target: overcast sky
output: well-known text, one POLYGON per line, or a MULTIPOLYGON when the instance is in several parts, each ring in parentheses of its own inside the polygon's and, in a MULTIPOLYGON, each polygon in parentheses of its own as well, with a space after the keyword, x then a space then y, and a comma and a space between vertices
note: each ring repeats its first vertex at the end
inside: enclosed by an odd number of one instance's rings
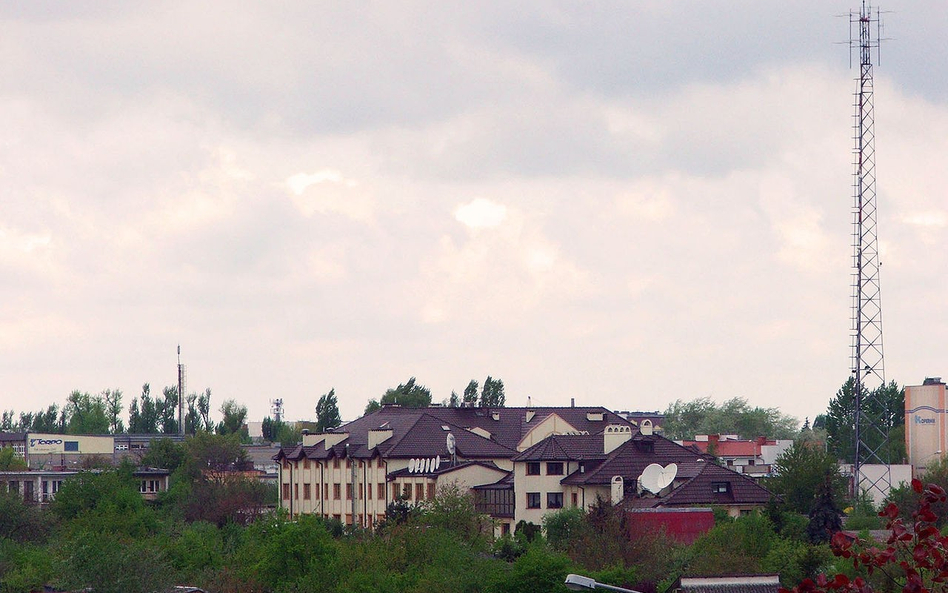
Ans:
MULTIPOLYGON (((414 375, 439 401, 488 375, 504 380, 508 405, 602 405, 612 409, 663 410, 675 399, 739 397, 811 421, 849 375, 853 76, 848 57, 849 13, 857 1, 567 2, 123 2, 23 2, 0 5, 0 409, 34 410, 81 391, 123 390, 126 406, 147 381, 154 390, 176 383, 176 345, 188 370, 188 392, 212 388, 215 410, 227 398, 248 405, 251 420, 263 419, 273 398, 282 397, 289 419, 311 419, 317 397, 335 387, 344 420, 359 416, 368 400, 414 375)), ((878 194, 887 377, 903 384, 919 384, 925 376, 945 375, 948 151, 947 3, 892 2, 883 4, 886 40, 875 80, 878 194)))

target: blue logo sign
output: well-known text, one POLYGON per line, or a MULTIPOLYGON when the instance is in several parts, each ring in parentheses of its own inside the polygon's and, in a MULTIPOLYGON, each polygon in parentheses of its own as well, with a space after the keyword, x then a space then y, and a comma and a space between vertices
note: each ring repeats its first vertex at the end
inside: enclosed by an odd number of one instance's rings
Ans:
POLYGON ((915 424, 935 424, 936 422, 934 418, 927 418, 921 417, 917 415, 914 415, 914 420, 915 424))

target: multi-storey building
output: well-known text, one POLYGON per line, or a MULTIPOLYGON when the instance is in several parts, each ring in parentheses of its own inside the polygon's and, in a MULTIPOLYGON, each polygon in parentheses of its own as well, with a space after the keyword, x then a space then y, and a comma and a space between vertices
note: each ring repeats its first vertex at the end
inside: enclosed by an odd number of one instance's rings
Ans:
POLYGON ((298 447, 284 448, 273 458, 280 464, 280 505, 292 514, 314 513, 368 528, 383 518, 389 502, 399 499, 415 504, 434 498, 440 487, 450 483, 472 492, 477 508, 497 519, 499 533, 507 533, 521 520, 540 524, 544 513, 567 506, 588 507, 600 499, 615 503, 634 500, 637 507, 713 504, 725 505, 732 514, 766 503, 770 494, 747 478, 713 463, 713 457, 682 447, 652 432, 649 420, 638 426, 601 407, 536 408, 455 408, 433 407, 418 409, 388 406, 325 434, 305 435, 298 447), (666 465, 679 463, 679 474, 661 495, 642 492, 637 483, 645 468, 652 464, 666 465))

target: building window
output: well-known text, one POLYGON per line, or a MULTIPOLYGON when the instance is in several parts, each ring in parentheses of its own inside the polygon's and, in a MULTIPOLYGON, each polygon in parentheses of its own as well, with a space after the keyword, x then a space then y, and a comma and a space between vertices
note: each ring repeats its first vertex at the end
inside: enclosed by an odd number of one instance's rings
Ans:
POLYGON ((309 500, 311 499, 311 485, 307 483, 304 483, 304 499, 309 500))
POLYGON ((333 500, 337 500, 341 499, 341 486, 339 483, 335 483, 334 485, 333 483, 333 500))
POLYGON ((418 501, 424 500, 425 491, 424 484, 419 483, 415 485, 415 500, 418 501))
POLYGON ((563 492, 547 492, 547 508, 552 509, 558 509, 563 507, 563 492))
POLYGON ((340 466, 340 462, 339 458, 334 458, 333 461, 333 468, 334 468, 338 469, 340 466))
POLYGON ((319 485, 316 485, 314 489, 314 496, 316 500, 319 500, 320 498, 320 490, 319 485))
POLYGON ((546 466, 546 470, 547 475, 563 475, 563 462, 547 462, 546 466))
POLYGON ((290 486, 288 483, 284 483, 283 485, 282 483, 282 498, 286 500, 290 499, 290 486))
POLYGON ((347 457, 345 465, 346 469, 350 469, 351 467, 351 460, 348 458, 347 457))
POLYGON ((353 496, 353 492, 352 485, 351 483, 347 483, 346 486, 346 500, 352 500, 353 496))
POLYGON ((310 462, 308 458, 304 459, 304 466, 303 464, 304 469, 310 469, 310 462))
MULTIPOLYGON (((367 495, 366 499, 371 500, 373 497, 373 490, 371 486, 371 484, 365 484, 364 487, 365 491, 367 495)), ((360 493, 363 487, 363 486, 360 485, 360 493)))
POLYGON ((297 483, 295 484, 294 485, 294 497, 295 499, 299 499, 299 484, 297 483))
POLYGON ((411 500, 411 492, 412 494, 411 484, 404 484, 403 489, 403 497, 408 500, 411 500))
POLYGON ((380 501, 385 499, 385 484, 383 483, 378 483, 377 486, 377 497, 380 501))
POLYGON ((571 495, 571 503, 574 508, 578 506, 578 495, 576 492, 572 492, 571 495))
POLYGON ((755 460, 753 459, 749 459, 747 463, 747 465, 752 466, 756 465, 755 464, 755 460))
POLYGON ((529 509, 536 509, 540 508, 540 492, 528 492, 526 496, 527 496, 527 500, 526 507, 529 509))
POLYGON ((394 500, 400 497, 400 485, 393 482, 392 487, 392 499, 394 500))
POLYGON ((526 465, 526 475, 540 475, 540 462, 528 462, 526 465))
POLYGON ((730 482, 712 482, 711 487, 713 493, 725 494, 730 492, 730 482))
POLYGON ((427 497, 430 501, 431 500, 435 498, 435 484, 433 483, 428 483, 427 486, 427 497))
POLYGON ((509 536, 511 531, 510 527, 510 523, 506 522, 502 522, 504 523, 501 523, 501 535, 504 536, 509 536))
POLYGON ((324 484, 323 490, 324 490, 323 494, 323 498, 326 500, 330 499, 329 498, 329 484, 324 484))

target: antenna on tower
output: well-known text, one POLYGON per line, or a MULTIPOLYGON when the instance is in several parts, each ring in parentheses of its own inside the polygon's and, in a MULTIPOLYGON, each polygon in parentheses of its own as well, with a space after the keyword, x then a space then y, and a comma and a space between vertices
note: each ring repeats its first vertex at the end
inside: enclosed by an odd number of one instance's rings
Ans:
POLYGON ((276 423, 280 423, 282 419, 283 411, 283 402, 282 398, 270 400, 270 401, 273 418, 276 423))
POLYGON ((850 12, 850 48, 858 48, 859 70, 854 93, 853 140, 853 220, 852 243, 853 251, 851 337, 852 341, 851 370, 855 403, 855 443, 852 494, 859 494, 860 489, 876 490, 887 496, 891 486, 888 452, 888 426, 883 418, 874 416, 871 411, 883 409, 880 401, 884 397, 879 388, 885 385, 880 274, 881 265, 877 233, 877 222, 873 72, 873 53, 878 61, 881 29, 879 13, 863 0, 860 10, 850 12), (885 470, 871 476, 864 475, 863 466, 871 463, 881 464, 885 470), (858 29, 858 43, 853 33, 858 29))
POLYGON ((178 362, 178 432, 182 437, 185 433, 184 416, 184 408, 183 403, 185 398, 186 368, 181 362, 181 349, 180 344, 177 346, 178 362))

